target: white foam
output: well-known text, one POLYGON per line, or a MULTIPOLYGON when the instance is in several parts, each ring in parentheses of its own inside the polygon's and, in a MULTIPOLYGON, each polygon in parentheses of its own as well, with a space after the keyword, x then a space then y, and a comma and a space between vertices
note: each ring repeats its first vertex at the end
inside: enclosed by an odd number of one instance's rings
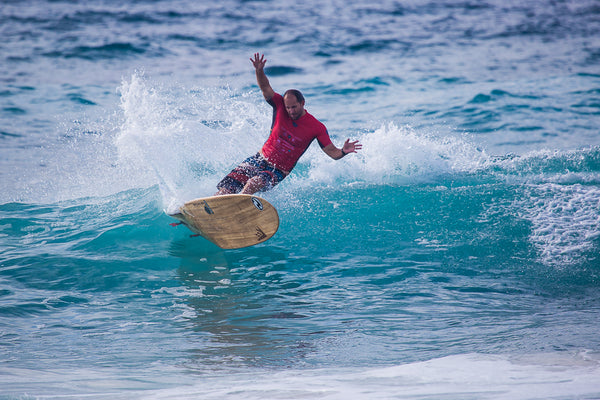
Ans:
MULTIPOLYGON (((416 181, 427 181, 436 176, 459 172, 473 172, 484 166, 488 158, 485 152, 477 148, 468 140, 454 135, 440 136, 419 131, 407 125, 399 126, 393 123, 386 123, 376 130, 355 136, 351 140, 359 139, 364 148, 355 154, 351 154, 340 161, 335 161, 321 153, 317 154, 313 151, 307 157, 310 164, 309 179, 314 182, 329 184, 335 182, 358 182, 370 184, 403 184, 416 181)), ((341 147, 345 138, 339 138, 336 146, 341 147)))
POLYGON ((521 361, 502 356, 491 356, 471 354, 445 357, 428 361, 377 369, 347 370, 300 370, 237 374, 231 375, 226 379, 209 379, 192 388, 168 390, 146 398, 153 399, 169 398, 188 399, 201 397, 205 399, 299 399, 303 398, 342 399, 484 399, 507 400, 579 398, 587 396, 593 397, 600 395, 600 370, 597 362, 585 362, 580 359, 554 359, 550 362, 543 356, 536 360, 521 361))
POLYGON ((600 235, 600 187, 579 184, 563 185, 552 183, 544 184, 533 184, 526 186, 523 198, 514 201, 514 206, 518 211, 521 217, 531 222, 532 226, 531 241, 539 250, 541 260, 547 264, 566 265, 578 262, 583 254, 593 248, 594 242, 600 235))
POLYGON ((596 354, 583 351, 576 354, 552 353, 515 356, 471 354, 457 355, 381 368, 273 369, 251 369, 192 374, 183 368, 159 364, 140 371, 129 371, 106 367, 101 370, 88 369, 44 371, 4 368, 0 372, 0 383, 7 393, 15 395, 26 392, 30 394, 42 393, 46 396, 57 397, 66 395, 99 399, 211 399, 228 400, 299 399, 360 400, 364 399, 509 400, 600 399, 600 365, 596 354))
POLYGON ((136 72, 119 86, 120 103, 113 109, 104 109, 100 115, 81 115, 78 121, 65 121, 57 128, 62 130, 60 140, 37 150, 32 159, 39 158, 38 165, 27 165, 27 171, 14 171, 8 189, 1 195, 8 201, 52 202, 87 197, 101 197, 136 188, 147 188, 160 184, 165 204, 180 203, 191 198, 209 195, 216 191, 215 184, 238 162, 256 152, 266 137, 270 121, 270 107, 260 100, 260 94, 235 92, 225 87, 207 87, 191 88, 172 83, 166 85, 146 77, 142 72, 136 72))

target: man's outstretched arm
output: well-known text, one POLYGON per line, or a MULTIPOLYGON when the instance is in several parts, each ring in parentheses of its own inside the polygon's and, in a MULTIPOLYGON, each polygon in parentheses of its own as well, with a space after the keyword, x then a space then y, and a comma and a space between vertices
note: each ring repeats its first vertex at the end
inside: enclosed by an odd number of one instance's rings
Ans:
POLYGON ((338 160, 342 158, 346 155, 350 153, 355 153, 362 148, 362 144, 358 143, 358 141, 350 142, 348 138, 340 150, 335 145, 331 144, 328 145, 323 148, 323 151, 333 159, 338 160))
POLYGON ((254 57, 249 59, 253 64, 256 74, 257 82, 263 94, 264 98, 268 101, 272 99, 275 93, 271 86, 267 77, 264 71, 264 67, 267 60, 263 57, 265 56, 255 52, 254 57))

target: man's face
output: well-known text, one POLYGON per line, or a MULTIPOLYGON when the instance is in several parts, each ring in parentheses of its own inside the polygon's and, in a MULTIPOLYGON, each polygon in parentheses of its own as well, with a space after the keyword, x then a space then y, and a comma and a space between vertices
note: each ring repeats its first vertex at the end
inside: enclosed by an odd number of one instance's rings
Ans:
POLYGON ((295 120, 299 118, 303 115, 304 111, 304 102, 300 103, 294 95, 289 94, 284 97, 284 103, 287 112, 291 119, 295 120))

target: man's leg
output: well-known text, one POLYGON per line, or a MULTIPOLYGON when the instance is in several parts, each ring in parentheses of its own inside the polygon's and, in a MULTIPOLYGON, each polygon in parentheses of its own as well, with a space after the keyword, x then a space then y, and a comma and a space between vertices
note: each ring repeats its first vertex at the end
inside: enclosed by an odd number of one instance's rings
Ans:
POLYGON ((249 179, 240 193, 243 194, 253 194, 259 191, 264 188, 267 184, 262 175, 258 175, 253 177, 249 179))
POLYGON ((218 196, 230 194, 234 194, 235 192, 227 188, 220 188, 214 195, 214 196, 218 196))

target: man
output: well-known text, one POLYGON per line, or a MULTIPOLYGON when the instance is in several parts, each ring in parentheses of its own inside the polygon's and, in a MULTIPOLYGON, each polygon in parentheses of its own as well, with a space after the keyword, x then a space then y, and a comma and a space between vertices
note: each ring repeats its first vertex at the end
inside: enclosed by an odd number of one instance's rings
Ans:
POLYGON ((341 149, 337 148, 332 142, 325 126, 304 109, 305 101, 303 95, 297 90, 289 90, 282 96, 273 90, 264 71, 266 60, 263 55, 255 53, 254 58, 250 58, 256 73, 257 82, 265 99, 273 108, 273 119, 270 135, 259 153, 245 160, 225 177, 217 186, 218 192, 214 195, 220 195, 237 193, 252 194, 259 191, 271 189, 288 175, 311 143, 316 138, 323 151, 333 159, 338 160, 350 153, 354 153, 362 148, 358 141, 350 142, 348 138, 341 149))

